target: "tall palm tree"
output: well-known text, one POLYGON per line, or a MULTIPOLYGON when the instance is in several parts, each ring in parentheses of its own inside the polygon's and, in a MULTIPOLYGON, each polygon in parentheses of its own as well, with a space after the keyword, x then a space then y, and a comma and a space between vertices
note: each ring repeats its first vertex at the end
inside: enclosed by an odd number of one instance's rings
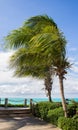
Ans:
MULTIPOLYGON (((52 34, 54 35, 56 34, 54 34, 57 29, 57 25, 56 24, 53 20, 54 19, 49 18, 46 14, 45 16, 39 16, 33 17, 25 22, 23 26, 17 30, 13 30, 6 38, 7 44, 8 47, 16 49, 20 48, 23 49, 22 47, 24 47, 29 50, 30 47, 31 49, 31 44, 32 40, 36 37, 34 36, 42 35, 44 34, 44 38, 47 33, 49 37, 53 37, 52 34), (45 32, 45 34, 43 33, 45 32)), ((43 67, 42 66, 43 63, 45 67, 46 66, 46 62, 45 62, 47 58, 48 57, 44 58, 43 51, 41 51, 41 55, 38 51, 36 54, 34 50, 33 54, 35 55, 30 55, 30 54, 29 52, 26 56, 28 57, 28 60, 29 64, 31 60, 32 61, 34 57, 35 60, 35 56, 37 57, 35 61, 34 62, 34 66, 38 66, 38 64, 40 64, 39 68, 39 70, 41 66, 41 71, 43 67)), ((51 102, 51 98, 52 82, 52 75, 51 70, 50 68, 46 75, 44 79, 45 79, 45 85, 46 85, 45 89, 46 89, 48 93, 49 99, 51 102)), ((14 63, 15 67, 17 66, 14 63)), ((48 66, 48 62, 47 60, 47 64, 48 66)), ((24 68, 24 70, 26 66, 24 65, 25 66, 24 68)), ((51 68, 51 66, 48 67, 51 68)), ((40 75, 42 74, 40 73, 39 73, 40 75)), ((31 69, 32 71, 32 66, 31 69)), ((45 76, 45 71, 44 74, 45 76)), ((34 44, 33 45, 34 47, 34 44)), ((20 59, 20 56, 19 57, 20 59)), ((16 59, 15 60, 16 62, 16 59)), ((37 68, 38 70, 38 67, 37 68)), ((43 70, 44 72, 44 69, 43 70)), ((31 72, 30 73, 31 75, 31 72)))
MULTIPOLYGON (((44 33, 40 34, 39 34, 36 36, 31 40, 33 50, 32 48, 32 51, 37 51, 42 52, 46 55, 49 56, 48 63, 50 59, 50 63, 54 66, 53 67, 58 69, 55 69, 55 71, 59 78, 60 88, 61 95, 63 108, 65 115, 66 118, 67 116, 67 111, 65 99, 64 94, 63 82, 64 76, 67 72, 66 70, 69 68, 70 68, 70 64, 66 58, 66 52, 65 45, 66 47, 66 42, 65 38, 62 33, 58 32, 57 27, 53 30, 54 32, 52 33, 52 29, 51 28, 53 28, 50 26, 46 27, 41 31, 44 33), (34 47, 33 45, 34 42, 34 47)), ((39 24, 35 22, 36 21, 34 17, 34 19, 30 19, 29 22, 33 21, 32 23, 34 23, 39 24)), ((34 24, 30 24, 32 25, 34 24)))
POLYGON ((59 59, 57 60, 54 59, 53 63, 55 72, 56 74, 57 77, 58 75, 60 87, 60 91, 62 102, 62 104, 65 116, 65 117, 69 116, 67 114, 67 109, 66 102, 64 94, 64 89, 63 80, 66 79, 65 76, 67 73, 67 71, 71 66, 68 60, 69 59, 65 59, 67 58, 63 56, 61 57, 55 56, 59 59))
POLYGON ((55 67, 56 75, 57 75, 59 79, 60 89, 61 96, 63 109, 65 114, 65 117, 69 116, 67 114, 67 112, 66 101, 64 95, 64 90, 63 81, 65 77, 65 74, 67 74, 67 69, 70 68, 71 65, 70 64, 67 60, 67 58, 66 60, 65 58, 61 60, 61 63, 59 62, 55 65, 56 69, 55 67), (59 67, 58 65, 59 63, 59 67))
MULTIPOLYGON (((66 61, 66 63, 65 65, 68 63, 69 62, 64 59, 66 59, 66 53, 65 49, 66 45, 66 41, 62 33, 61 34, 56 24, 52 19, 47 16, 34 16, 36 17, 32 17, 26 21, 22 27, 17 30, 12 31, 6 38, 7 44, 12 48, 23 48, 23 47, 27 49, 28 51, 28 55, 31 58, 27 59, 32 61, 32 66, 35 66, 35 64, 37 68, 38 64, 40 65, 40 70, 43 63, 45 67, 47 65, 49 66, 49 70, 47 76, 48 78, 46 79, 45 77, 45 84, 48 84, 50 83, 51 79, 51 74, 52 68, 54 68, 56 73, 57 72, 56 70, 59 70, 58 63, 60 66, 60 71, 58 71, 63 77, 64 75, 61 74, 61 71, 67 69, 66 65, 65 67, 64 65, 62 69, 61 68, 61 63, 64 63, 66 61), (29 55, 32 54, 33 54, 33 56, 29 55), (58 69, 55 69, 56 67, 58 69), (34 59, 34 63, 33 61, 34 59), (40 61, 42 60, 42 62, 40 61), (49 81, 48 79, 49 77, 49 81), (41 60, 40 59, 41 57, 41 60)), ((61 91, 62 99, 62 103, 65 114, 65 116, 67 116, 66 105, 64 101, 65 99, 64 95, 64 91, 61 91)), ((61 90, 63 90, 63 78, 61 78, 60 85, 61 90)), ((22 67, 24 66, 26 67, 24 63, 22 61, 22 67)), ((60 75, 58 75, 59 77, 59 81, 60 79, 60 75)), ((19 58, 21 57, 16 57, 19 58)), ((49 85, 45 85, 47 86, 49 85)))
POLYGON ((60 89, 61 96, 63 109, 65 114, 65 117, 67 117, 67 108, 65 100, 64 91, 63 81, 65 77, 64 76, 66 73, 67 75, 67 69, 70 68, 71 65, 70 64, 66 58, 66 51, 65 47, 66 45, 66 41, 64 37, 60 32, 59 35, 57 38, 57 41, 55 37, 55 40, 51 40, 49 37, 49 34, 47 37, 47 34, 45 38, 43 41, 44 35, 35 36, 32 40, 32 45, 33 45, 34 42, 34 46, 31 46, 32 47, 32 51, 40 51, 40 53, 42 49, 44 55, 48 56, 48 61, 49 65, 52 65, 52 67, 55 71, 55 72, 59 79, 60 89))

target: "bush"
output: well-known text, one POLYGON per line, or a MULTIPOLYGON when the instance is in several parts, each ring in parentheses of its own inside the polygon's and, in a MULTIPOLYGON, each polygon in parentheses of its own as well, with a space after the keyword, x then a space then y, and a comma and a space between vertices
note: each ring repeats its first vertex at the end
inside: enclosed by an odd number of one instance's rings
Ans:
MULTIPOLYGON (((10 104, 10 103, 6 106, 9 107, 24 107, 24 104, 10 104)), ((0 107, 5 107, 5 105, 4 104, 0 104, 0 107)), ((25 106, 28 107, 28 106, 29 105, 25 106)))
POLYGON ((74 119, 70 118, 60 117, 58 120, 58 127, 62 129, 63 130, 78 130, 78 122, 74 119))
POLYGON ((78 114, 78 108, 76 108, 76 114, 78 114))
POLYGON ((67 108, 68 110, 68 117, 72 117, 76 114, 76 110, 77 106, 73 104, 69 104, 67 108))
POLYGON ((74 119, 78 121, 78 115, 74 115, 73 118, 74 119))
POLYGON ((39 105, 37 104, 33 106, 34 108, 34 116, 40 117, 39 105))
POLYGON ((71 99, 70 104, 72 104, 78 107, 78 102, 74 100, 72 100, 71 99))
POLYGON ((47 120, 47 115, 49 110, 54 109, 61 106, 61 103, 57 103, 51 102, 53 103, 49 102, 40 102, 34 106, 34 112, 35 116, 39 117, 45 120, 47 120))
POLYGON ((58 119, 59 117, 63 117, 64 115, 64 113, 62 107, 58 108, 57 108, 53 110, 49 110, 48 113, 47 118, 49 122, 55 125, 59 124, 58 123, 58 119))

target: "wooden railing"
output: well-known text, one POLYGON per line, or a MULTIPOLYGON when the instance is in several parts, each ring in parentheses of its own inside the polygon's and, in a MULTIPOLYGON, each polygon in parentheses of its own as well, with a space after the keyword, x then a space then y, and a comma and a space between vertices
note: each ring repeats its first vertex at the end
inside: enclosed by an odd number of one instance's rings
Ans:
POLYGON ((17 103, 17 104, 22 102, 23 107, 22 107, 21 111, 23 109, 27 109, 28 110, 29 108, 30 113, 32 113, 34 116, 34 105, 38 102, 32 99, 19 99, 19 101, 16 99, 12 99, 8 98, 2 99, 0 97, 0 104, 5 107, 3 109, 1 106, 0 111, 2 110, 7 110, 11 109, 11 110, 11 112, 13 108, 15 112, 15 109, 18 110, 20 109, 18 106, 18 109, 16 107, 12 107, 12 105, 10 109, 10 107, 8 107, 9 103, 11 103, 14 105, 17 103), (29 107, 28 109, 27 107, 28 105, 29 107), (16 103, 14 104, 12 103, 16 103), (28 103, 28 104, 27 105, 27 103, 28 103), (6 109, 6 108, 7 108, 8 109, 6 109))
POLYGON ((28 104, 30 106, 30 109, 32 109, 33 100, 31 99, 25 99, 19 100, 13 99, 15 100, 7 98, 6 97, 3 101, 0 97, 0 104, 3 104, 6 109, 8 106, 8 104, 13 104, 13 105, 17 104, 22 104, 25 108, 28 104), (27 104, 28 101, 30 103, 27 104), (5 103, 2 103, 3 102, 5 103), (22 102, 23 103, 21 103, 21 102, 22 102))

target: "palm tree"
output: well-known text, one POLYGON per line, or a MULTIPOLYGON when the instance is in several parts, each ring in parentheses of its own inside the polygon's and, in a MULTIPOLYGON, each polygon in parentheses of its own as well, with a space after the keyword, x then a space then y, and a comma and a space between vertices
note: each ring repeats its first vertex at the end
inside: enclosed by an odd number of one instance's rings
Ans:
POLYGON ((32 47, 32 51, 35 51, 36 53, 36 50, 41 52, 42 47, 43 49, 43 54, 47 56, 48 56, 48 62, 51 67, 52 64, 52 69, 54 69, 56 74, 57 75, 59 79, 60 89, 61 96, 63 109, 65 114, 65 117, 67 117, 67 109, 65 100, 64 91, 63 81, 65 77, 64 76, 66 73, 67 75, 67 69, 70 68, 71 65, 70 64, 66 58, 66 51, 65 47, 66 45, 66 41, 64 37, 60 32, 59 34, 59 38, 58 36, 56 41, 56 39, 54 40, 52 40, 48 39, 48 38, 47 34, 44 40, 43 39, 44 36, 43 35, 39 35, 38 37, 35 36, 32 40, 32 45, 33 45, 34 42, 34 46, 32 46, 30 47, 32 47))
MULTIPOLYGON (((7 44, 9 46, 15 48, 26 48, 27 50, 28 58, 30 55, 30 58, 26 60, 32 61, 32 66, 37 67, 39 63, 40 67, 39 65, 41 71, 41 66, 42 64, 46 67, 47 64, 49 66, 49 70, 47 74, 47 80, 45 77, 45 83, 46 84, 47 88, 51 80, 51 76, 52 74, 51 72, 53 67, 55 70, 55 72, 58 74, 57 72, 61 73, 58 76, 59 76, 60 84, 61 87, 60 87, 62 91, 61 90, 62 99, 62 103, 65 114, 65 116, 67 116, 66 105, 64 100, 65 100, 64 96, 63 85, 63 78, 64 74, 62 75, 61 72, 63 70, 61 69, 66 70, 68 66, 63 66, 63 68, 61 68, 61 63, 66 63, 65 65, 69 64, 69 63, 66 59, 66 53, 65 49, 66 45, 66 41, 65 38, 62 33, 61 34, 56 24, 52 19, 47 16, 34 16, 36 17, 32 17, 26 21, 22 27, 17 30, 12 31, 6 38, 7 44), (59 70, 60 67, 60 71, 57 71, 56 70, 59 70), (60 76, 61 74, 62 76, 62 79, 60 76), (58 66, 59 63, 59 68, 58 66)), ((24 64, 23 61, 25 59, 22 59, 22 67, 25 66, 26 62, 24 64)), ((19 59, 20 57, 21 56, 17 57, 19 59)), ((20 71, 22 72, 21 69, 20 71)), ((38 68, 37 69, 38 71, 38 68)))
POLYGON ((35 77, 39 79, 43 79, 44 80, 45 90, 47 91, 47 95, 49 99, 50 103, 52 101, 51 97, 51 93, 53 80, 52 75, 53 77, 54 73, 50 67, 47 63, 47 61, 45 65, 41 62, 42 60, 41 61, 41 56, 39 55, 40 58, 36 57, 38 58, 38 63, 36 63, 36 59, 35 59, 34 55, 29 53, 26 48, 19 48, 21 49, 17 49, 19 50, 15 52, 10 58, 10 64, 9 62, 10 68, 14 68, 15 69, 14 72, 14 76, 20 77, 24 77, 29 76, 35 77))
MULTIPOLYGON (((34 37, 31 41, 32 45, 31 48, 33 48, 32 51, 36 51, 34 50, 41 52, 42 52, 46 55, 49 56, 48 63, 50 59, 50 62, 53 66, 55 70, 55 71, 59 78, 60 88, 61 96, 62 100, 62 104, 65 115, 66 118, 67 116, 67 111, 65 99, 64 94, 64 90, 63 83, 64 75, 68 72, 66 71, 69 67, 70 69, 70 64, 66 58, 66 52, 65 50, 66 42, 65 38, 62 33, 58 32, 57 27, 53 29, 55 30, 53 30, 54 32, 53 34, 52 31, 51 26, 49 26, 45 27, 42 31, 43 32, 42 34, 38 33, 38 35, 34 37), (34 42, 34 47, 33 45, 34 42)), ((28 23, 32 22, 33 23, 37 24, 39 23, 35 22, 36 21, 34 17, 34 19, 31 18, 28 23)), ((32 23, 31 25, 33 25, 32 23)), ((36 26, 35 24, 34 26, 36 26)))
MULTIPOLYGON (((31 49, 31 43, 32 41, 35 37, 36 36, 45 34, 44 33, 44 32, 48 34, 50 38, 51 36, 54 37, 51 34, 52 32, 54 36, 56 34, 54 34, 57 29, 57 26, 53 20, 46 15, 47 16, 41 16, 33 17, 27 21, 26 21, 22 27, 17 30, 13 30, 6 38, 7 44, 8 47, 16 49, 17 48, 19 48, 24 49, 21 47, 24 47, 29 50, 30 47, 31 49)), ((27 54, 25 58, 28 57, 28 62, 31 63, 29 62, 33 60, 33 57, 35 60, 35 56, 37 57, 35 61, 34 62, 34 66, 38 66, 38 64, 40 64, 39 68, 40 70, 40 66, 42 71, 43 66, 42 68, 42 64, 44 64, 44 66, 46 66, 46 62, 45 62, 47 58, 46 56, 44 59, 44 55, 40 55, 44 52, 42 50, 41 54, 37 52, 36 54, 34 50, 34 54, 33 52, 34 55, 30 55, 30 53, 27 54), (43 63, 42 62, 43 59, 43 63)), ((50 68, 49 70, 46 74, 45 79, 44 77, 45 81, 45 87, 46 85, 45 89, 48 91, 49 101, 51 101, 51 97, 52 83, 52 75, 51 71, 52 72, 50 68)), ((44 76, 45 74, 44 70, 43 68, 44 76)), ((47 60, 47 64, 48 66, 48 62, 47 60)), ((15 66, 16 68, 16 64, 14 64, 15 66)), ((24 65, 25 66, 24 68, 24 70, 26 66, 24 65)), ((48 67, 51 68, 51 66, 48 67)), ((40 73, 39 73, 40 75, 42 74, 40 73)), ((32 66, 31 69, 32 71, 32 66)), ((44 36, 45 38, 45 35, 44 36)), ((20 59, 20 56, 19 57, 20 59)), ((23 68, 23 65, 22 66, 23 68)), ((38 67, 37 68, 38 70, 38 67)), ((31 72, 30 73, 31 75, 31 72)), ((38 76, 39 78, 39 75, 38 76)))
POLYGON ((64 90, 63 81, 65 77, 64 76, 66 73, 67 75, 67 69, 70 68, 70 63, 66 60, 68 59, 63 59, 62 58, 61 63, 60 65, 58 61, 58 64, 61 66, 56 65, 56 70, 55 68, 56 74, 57 74, 59 78, 60 90, 62 102, 63 109, 65 114, 65 117, 69 116, 67 115, 67 111, 66 102, 64 95, 64 90))
MULTIPOLYGON (((69 116, 67 114, 67 109, 66 102, 64 94, 64 89, 63 80, 66 79, 65 76, 66 73, 67 75, 67 68, 68 70, 71 66, 69 62, 67 61, 69 60, 64 57, 62 57, 60 58, 59 56, 58 60, 54 60, 53 62, 54 68, 56 75, 57 77, 58 75, 60 87, 60 91, 62 102, 62 104, 65 116, 65 117, 69 116)), ((56 55, 56 57, 57 57, 57 56, 56 55)))
MULTIPOLYGON (((65 50, 66 43, 65 36, 64 38, 63 34, 57 31, 57 28, 55 28, 54 33, 51 33, 52 31, 51 27, 47 26, 49 27, 44 28, 43 30, 43 34, 39 34, 32 39, 31 42, 32 44, 31 48, 33 48, 32 51, 36 51, 35 50, 37 51, 45 53, 43 54, 49 56, 48 62, 52 64, 55 70, 55 71, 59 78, 60 88, 61 96, 62 100, 62 104, 65 115, 66 118, 67 116, 67 111, 65 99, 64 94, 63 82, 64 76, 67 72, 66 70, 69 68, 70 68, 70 63, 67 61, 66 56, 66 48, 65 50), (33 45, 34 42, 34 47, 33 45), (58 69, 55 69, 56 68, 58 69)), ((35 21, 34 22, 35 24, 35 21)))

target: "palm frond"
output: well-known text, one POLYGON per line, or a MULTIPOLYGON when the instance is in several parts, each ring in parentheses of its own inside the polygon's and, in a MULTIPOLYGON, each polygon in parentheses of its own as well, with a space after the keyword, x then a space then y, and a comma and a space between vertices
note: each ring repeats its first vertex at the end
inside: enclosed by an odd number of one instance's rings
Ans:
POLYGON ((33 35, 34 31, 33 33, 33 30, 31 30, 27 27, 22 27, 16 30, 13 30, 6 38, 5 36, 6 46, 6 47, 11 48, 18 48, 22 46, 23 48, 23 46, 27 47, 29 45, 29 41, 33 35))
POLYGON ((28 26, 33 27, 38 25, 38 26, 43 24, 43 25, 47 26, 45 25, 51 25, 56 26, 57 29, 57 26, 55 22, 54 22, 52 18, 47 15, 37 15, 39 16, 32 17, 27 20, 24 24, 24 26, 28 26))

